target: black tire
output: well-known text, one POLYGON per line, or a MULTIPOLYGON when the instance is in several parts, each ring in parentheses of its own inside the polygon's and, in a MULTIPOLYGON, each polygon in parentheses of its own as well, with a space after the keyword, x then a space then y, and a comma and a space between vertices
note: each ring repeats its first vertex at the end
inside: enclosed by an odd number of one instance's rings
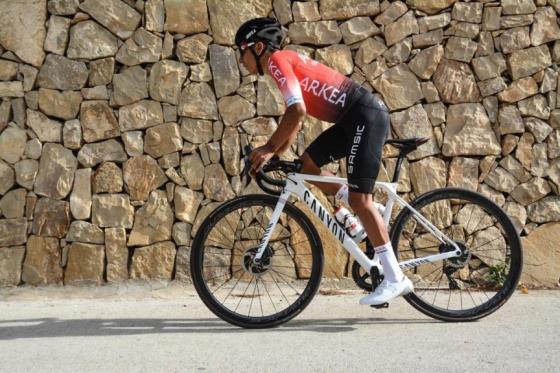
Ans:
MULTIPOLYGON (((415 292, 405 296, 406 301, 421 312, 434 318, 446 321, 473 321, 489 315, 502 306, 515 291, 522 269, 522 251, 520 239, 513 224, 508 216, 498 205, 479 193, 459 188, 444 188, 424 193, 409 204, 451 238, 465 247, 465 257, 423 264, 417 267, 402 269, 415 285, 415 292), (438 281, 437 274, 432 274, 441 267, 441 275, 435 288, 431 285, 438 281), (440 302, 436 304, 437 295, 440 291, 440 302), (429 217, 430 214, 438 217, 435 221, 429 217), (473 304, 466 308, 463 302, 473 304), (483 299, 478 304, 475 298, 483 299), (448 295, 441 296, 446 291, 448 295), (474 226, 475 219, 479 219, 474 226)), ((410 210, 405 208, 398 215, 391 230, 391 239, 397 258, 401 261, 447 251, 451 247, 443 245, 418 224, 410 210)))
POLYGON ((214 314, 232 324, 246 328, 265 328, 274 327, 290 320, 304 310, 319 289, 323 268, 323 252, 320 237, 307 216, 292 204, 287 202, 266 251, 270 260, 263 260, 263 267, 256 267, 251 259, 263 236, 267 221, 278 200, 277 196, 263 195, 247 195, 236 198, 221 205, 207 217, 201 225, 193 241, 190 264, 193 283, 201 299, 214 314), (238 311, 241 304, 246 298, 250 303, 247 313, 238 311), (255 308, 257 315, 251 315, 255 298, 255 308), (235 300, 232 305, 228 305, 228 300, 235 300), (253 289, 248 291, 254 281, 253 289), (225 298, 221 295, 227 292, 225 298), (272 299, 279 299, 277 303, 272 299), (235 292, 240 283, 240 288, 235 292))

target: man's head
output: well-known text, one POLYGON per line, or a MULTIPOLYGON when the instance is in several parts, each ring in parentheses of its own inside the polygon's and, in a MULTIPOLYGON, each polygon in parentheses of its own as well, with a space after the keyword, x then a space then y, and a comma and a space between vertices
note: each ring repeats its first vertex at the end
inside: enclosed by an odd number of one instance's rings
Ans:
POLYGON ((263 73, 263 69, 261 65, 261 57, 267 52, 275 50, 280 48, 283 38, 281 26, 276 19, 270 18, 256 18, 248 21, 241 25, 236 34, 235 38, 235 42, 241 54, 240 62, 245 66, 250 73, 254 74, 258 72, 261 76, 263 73))

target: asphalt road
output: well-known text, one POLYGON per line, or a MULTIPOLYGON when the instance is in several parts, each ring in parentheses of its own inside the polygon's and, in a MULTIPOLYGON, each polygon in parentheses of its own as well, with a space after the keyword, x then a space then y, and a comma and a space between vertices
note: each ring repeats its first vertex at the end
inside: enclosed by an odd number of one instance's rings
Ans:
POLYGON ((402 300, 395 301, 389 309, 377 310, 357 305, 361 292, 345 291, 338 295, 318 295, 307 309, 297 318, 279 328, 266 330, 243 330, 222 322, 206 309, 191 287, 179 286, 129 285, 120 287, 23 289, 0 290, 0 372, 92 372, 96 371, 127 372, 237 371, 262 372, 326 371, 331 372, 367 371, 410 372, 442 371, 453 372, 558 372, 560 364, 560 291, 532 291, 527 294, 516 293, 507 304, 493 315, 475 323, 444 323, 433 320, 419 313, 402 300))

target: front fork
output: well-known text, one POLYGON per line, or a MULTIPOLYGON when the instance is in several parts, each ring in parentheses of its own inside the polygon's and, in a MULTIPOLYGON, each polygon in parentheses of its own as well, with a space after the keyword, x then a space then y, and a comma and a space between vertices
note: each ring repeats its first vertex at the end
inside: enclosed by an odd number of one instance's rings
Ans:
POLYGON ((270 220, 268 226, 266 227, 264 236, 258 249, 253 260, 256 263, 260 262, 262 257, 269 242, 275 227, 278 221, 288 199, 291 193, 285 189, 282 192, 276 205, 270 220))

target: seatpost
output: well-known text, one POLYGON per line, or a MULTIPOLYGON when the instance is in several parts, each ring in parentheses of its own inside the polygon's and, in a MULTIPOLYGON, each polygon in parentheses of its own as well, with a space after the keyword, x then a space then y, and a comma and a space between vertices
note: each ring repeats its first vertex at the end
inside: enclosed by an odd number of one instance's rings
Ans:
POLYGON ((392 182, 394 183, 398 182, 399 177, 402 164, 404 157, 405 157, 401 151, 399 154, 399 155, 395 168, 393 177, 392 182))

